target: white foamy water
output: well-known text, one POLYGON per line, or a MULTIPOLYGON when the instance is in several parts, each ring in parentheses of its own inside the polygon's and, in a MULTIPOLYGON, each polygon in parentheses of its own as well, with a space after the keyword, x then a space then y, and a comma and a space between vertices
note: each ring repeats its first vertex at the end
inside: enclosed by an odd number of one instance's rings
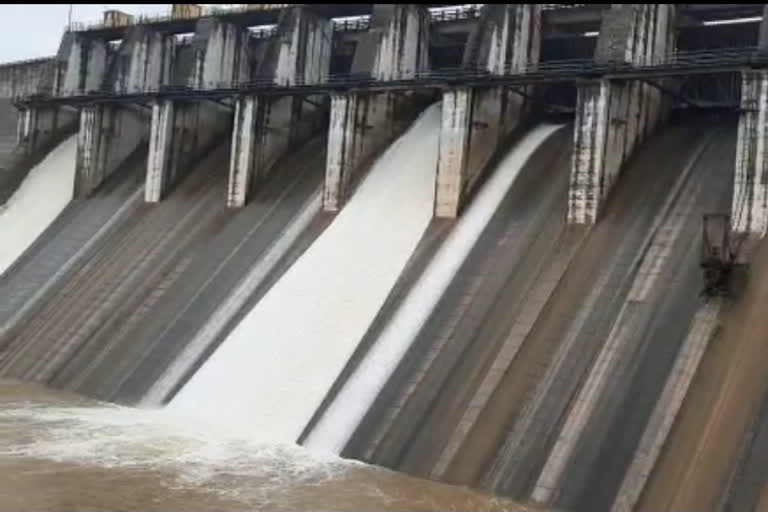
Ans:
POLYGON ((145 410, 116 406, 55 407, 49 404, 9 403, 0 412, 0 428, 13 423, 35 425, 36 435, 25 442, 7 443, 0 447, 0 456, 27 457, 107 468, 121 468, 138 467, 172 473, 184 484, 202 486, 225 474, 229 477, 246 477, 258 480, 262 486, 328 479, 350 467, 361 464, 336 458, 318 456, 292 443, 259 442, 257 432, 247 438, 183 417, 172 415, 163 410, 145 410))
POLYGON ((294 444, 262 441, 256 429, 246 437, 187 417, 177 416, 165 410, 144 410, 100 404, 21 383, 0 382, 0 466, 4 469, 0 485, 0 510, 32 510, 48 512, 69 512, 73 510, 135 510, 158 512, 181 510, 193 512, 226 511, 303 512, 322 510, 350 511, 375 510, 398 512, 404 510, 527 510, 507 501, 462 488, 413 478, 375 467, 334 457, 316 455, 294 444))
POLYGON ((19 188, 0 210, 0 275, 4 272, 34 241, 53 221, 72 199, 74 185, 76 150, 76 136, 73 136, 60 144, 32 169, 19 188))
POLYGON ((307 438, 305 445, 315 449, 339 454, 402 358, 472 249, 530 157, 539 146, 561 126, 544 124, 533 130, 514 147, 500 163, 490 179, 486 182, 409 293, 361 363, 350 376, 307 438))
POLYGON ((350 200, 331 224, 240 323, 169 405, 169 409, 191 415, 205 415, 223 425, 258 430, 266 438, 291 442, 296 440, 363 336, 417 245, 432 217, 441 107, 437 104, 428 108, 412 127, 379 158, 350 200))

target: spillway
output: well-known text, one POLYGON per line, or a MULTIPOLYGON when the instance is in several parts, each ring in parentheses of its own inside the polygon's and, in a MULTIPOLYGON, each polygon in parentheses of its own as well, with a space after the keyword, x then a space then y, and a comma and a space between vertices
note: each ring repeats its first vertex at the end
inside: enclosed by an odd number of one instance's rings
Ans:
POLYGON ((553 490, 557 493, 557 504, 577 510, 613 510, 617 512, 632 510, 642 484, 644 471, 629 472, 629 465, 636 458, 649 451, 644 436, 645 431, 655 429, 655 409, 665 407, 669 392, 664 392, 665 384, 676 376, 672 373, 677 361, 690 357, 683 349, 700 339, 705 346, 715 326, 709 319, 716 313, 713 304, 705 304, 700 300, 701 280, 698 257, 701 220, 704 213, 729 211, 732 192, 732 178, 721 170, 734 160, 735 132, 728 127, 704 118, 705 138, 690 144, 691 152, 676 183, 670 190, 640 254, 639 265, 632 275, 630 287, 609 332, 565 418, 558 438, 540 474, 532 493, 533 497, 546 496, 553 490))
MULTIPOLYGON (((699 120, 677 123, 644 145, 625 173, 609 201, 603 221, 590 230, 565 225, 570 150, 566 140, 552 138, 535 153, 416 338, 341 453, 422 476, 457 483, 486 486, 496 492, 528 499, 549 457, 571 404, 606 349, 613 325, 626 325, 621 306, 640 292, 631 290, 632 282, 657 269, 652 264, 660 262, 665 272, 673 272, 688 258, 699 209, 690 207, 698 197, 705 207, 716 207, 729 192, 726 175, 699 188, 700 171, 692 167, 713 128, 699 120), (687 183, 678 211, 667 206, 676 203, 677 183, 687 183), (662 250, 669 238, 675 242, 669 250, 662 250)), ((650 335, 667 342, 636 343, 645 366, 632 368, 634 390, 643 396, 643 409, 633 417, 636 424, 644 425, 686 332, 688 322, 669 329, 669 319, 680 316, 689 321, 698 303, 689 297, 694 261, 675 282, 675 293, 647 312, 654 321, 638 320, 636 336, 650 335), (658 369, 649 361, 659 359, 658 369)), ((631 459, 623 451, 605 474, 595 466, 595 480, 583 481, 575 462, 566 474, 574 483, 566 485, 563 504, 572 505, 587 497, 613 492, 620 482, 605 480, 612 470, 619 480, 631 459), (608 489, 597 493, 599 484, 608 489)), ((626 424, 615 428, 605 416, 595 415, 589 432, 598 436, 630 431, 626 424)), ((714 168, 729 158, 727 150, 716 158, 707 153, 714 168)), ((626 444, 636 443, 642 427, 636 427, 626 444)))
POLYGON ((259 429, 260 435, 292 442, 296 440, 363 336, 416 247, 432 217, 440 106, 436 104, 427 109, 421 116, 375 163, 351 199, 334 221, 259 302, 171 402, 170 407, 191 414, 212 410, 217 411, 213 421, 259 429))
POLYGON ((340 453, 368 409, 432 311, 447 287, 488 223, 529 158, 539 146, 560 127, 553 125, 543 125, 534 130, 514 147, 499 165, 497 169, 448 237, 389 323, 355 372, 351 375, 340 392, 307 439, 306 444, 311 448, 340 453))
POLYGON ((55 219, 71 199, 73 191, 77 142, 76 137, 72 136, 58 146, 46 156, 44 160, 34 167, 19 187, 0 211, 0 274, 4 273, 13 263, 55 219))
MULTIPOLYGON (((12 273, 0 280, 0 291, 6 299, 0 305, 2 328, 0 339, 0 375, 45 383, 97 398, 127 403, 139 402, 215 309, 248 272, 321 187, 325 141, 318 137, 277 165, 274 177, 262 181, 248 207, 229 211, 225 205, 228 154, 226 140, 188 171, 179 186, 160 204, 143 203, 143 172, 146 162, 146 148, 137 152, 92 196, 72 202, 19 262, 12 273)), ((268 273, 246 301, 260 294, 280 269, 268 273)), ((280 256, 286 258, 289 247, 280 256)))

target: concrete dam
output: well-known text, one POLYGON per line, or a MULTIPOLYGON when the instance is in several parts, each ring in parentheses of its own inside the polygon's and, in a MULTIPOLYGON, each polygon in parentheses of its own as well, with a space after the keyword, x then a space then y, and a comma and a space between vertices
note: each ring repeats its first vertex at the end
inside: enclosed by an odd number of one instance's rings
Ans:
POLYGON ((0 65, 0 381, 24 383, 121 406, 138 417, 154 409, 271 446, 300 445, 312 453, 343 457, 542 510, 602 511, 763 510, 768 504, 768 337, 760 316, 768 304, 768 192, 766 169, 768 97, 768 21, 763 4, 323 4, 254 4, 210 10, 178 3, 167 17, 148 19, 108 10, 102 23, 68 26, 55 56, 0 65), (712 214, 727 222, 717 259, 728 279, 713 286, 703 253, 716 241, 707 230, 712 214))

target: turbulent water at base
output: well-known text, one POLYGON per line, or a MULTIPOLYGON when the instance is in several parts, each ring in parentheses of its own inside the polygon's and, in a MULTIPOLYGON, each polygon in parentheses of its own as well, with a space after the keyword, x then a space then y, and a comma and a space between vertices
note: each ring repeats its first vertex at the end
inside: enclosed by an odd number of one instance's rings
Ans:
POLYGON ((270 443, 245 440, 161 410, 141 410, 97 403, 27 384, 0 381, 0 465, 3 477, 0 481, 0 510, 71 511, 114 510, 182 510, 186 512, 216 510, 302 511, 307 510, 361 511, 446 510, 527 510, 511 502, 469 490, 418 479, 360 463, 327 456, 317 456, 297 445, 270 443))

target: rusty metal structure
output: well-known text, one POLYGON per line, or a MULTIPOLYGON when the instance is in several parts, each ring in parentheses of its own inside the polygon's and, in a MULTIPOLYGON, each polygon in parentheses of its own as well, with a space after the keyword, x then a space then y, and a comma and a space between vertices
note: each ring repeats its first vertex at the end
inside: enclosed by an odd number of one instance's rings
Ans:
POLYGON ((712 213, 703 215, 701 255, 700 264, 703 271, 704 287, 701 294, 707 297, 728 297, 736 295, 746 277, 747 265, 738 259, 742 238, 733 233, 730 215, 721 213, 712 213))

